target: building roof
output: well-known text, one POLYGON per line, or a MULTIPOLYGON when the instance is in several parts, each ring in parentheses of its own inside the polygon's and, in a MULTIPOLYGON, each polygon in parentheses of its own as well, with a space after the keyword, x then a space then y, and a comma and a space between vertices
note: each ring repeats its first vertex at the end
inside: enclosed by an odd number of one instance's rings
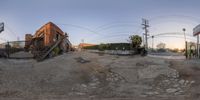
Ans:
POLYGON ((40 34, 40 32, 44 30, 45 29, 50 30, 52 28, 57 28, 55 29, 59 31, 60 34, 61 32, 63 36, 64 34, 64 33, 57 25, 52 22, 49 22, 47 23, 41 27, 36 31, 35 35, 40 34))
POLYGON ((80 42, 79 47, 86 47, 91 46, 95 46, 96 44, 83 43, 81 43, 80 42))

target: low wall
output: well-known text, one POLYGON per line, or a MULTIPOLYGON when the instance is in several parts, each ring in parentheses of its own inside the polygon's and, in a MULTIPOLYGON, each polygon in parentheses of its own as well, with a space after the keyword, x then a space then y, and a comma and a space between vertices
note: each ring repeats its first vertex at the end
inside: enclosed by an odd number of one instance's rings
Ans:
POLYGON ((87 51, 95 53, 102 53, 114 55, 130 55, 134 53, 134 51, 132 50, 107 50, 103 51, 95 50, 87 50, 87 51))

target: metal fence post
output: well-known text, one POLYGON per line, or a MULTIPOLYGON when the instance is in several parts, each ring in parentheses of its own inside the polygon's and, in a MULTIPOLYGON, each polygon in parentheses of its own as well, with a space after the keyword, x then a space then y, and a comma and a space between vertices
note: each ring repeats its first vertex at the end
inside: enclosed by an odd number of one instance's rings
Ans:
POLYGON ((197 35, 197 57, 200 58, 200 52, 199 49, 200 51, 199 44, 199 35, 197 35))
POLYGON ((10 58, 10 43, 8 41, 8 58, 10 58))
POLYGON ((187 45, 187 41, 185 41, 185 52, 186 60, 188 58, 187 45))

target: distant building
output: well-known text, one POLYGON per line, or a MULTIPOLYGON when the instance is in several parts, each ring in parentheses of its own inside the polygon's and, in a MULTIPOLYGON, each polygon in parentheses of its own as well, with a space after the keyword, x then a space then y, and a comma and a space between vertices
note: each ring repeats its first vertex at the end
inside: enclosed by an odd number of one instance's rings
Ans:
POLYGON ((0 48, 5 48, 5 44, 0 44, 0 48))
POLYGON ((88 47, 91 46, 95 46, 96 44, 83 43, 81 43, 77 46, 80 48, 88 47))
POLYGON ((25 47, 29 46, 31 41, 33 37, 33 35, 31 34, 27 34, 25 35, 25 39, 26 43, 25 41, 25 47))

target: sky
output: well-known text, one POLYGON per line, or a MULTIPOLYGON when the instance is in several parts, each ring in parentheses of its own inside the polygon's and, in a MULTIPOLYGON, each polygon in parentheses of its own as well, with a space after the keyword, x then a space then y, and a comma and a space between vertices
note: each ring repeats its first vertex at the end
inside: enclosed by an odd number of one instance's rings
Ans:
MULTIPOLYGON (((69 38, 72 44, 76 45, 82 42, 87 43, 99 44, 100 43, 107 43, 128 42, 130 35, 138 35, 142 36, 144 32, 141 25, 142 21, 142 18, 148 19, 150 24, 149 31, 149 36, 153 35, 167 33, 171 33, 171 34, 160 36, 154 37, 154 43, 153 47, 155 48, 158 43, 166 43, 167 48, 184 48, 184 38, 182 29, 186 27, 187 41, 196 41, 196 37, 192 36, 193 32, 192 31, 194 27, 200 23, 200 12, 199 14, 200 5, 199 7, 200 1, 198 0, 0 0, 0 22, 5 22, 5 31, 0 34, 0 42, 13 41, 20 40, 24 40, 25 33, 34 34, 41 26, 50 21, 54 23, 60 27, 63 31, 69 33, 69 38), (180 33, 180 35, 173 35, 173 33, 180 33)), ((149 38, 149 47, 152 47, 152 40, 153 39, 149 38)))

